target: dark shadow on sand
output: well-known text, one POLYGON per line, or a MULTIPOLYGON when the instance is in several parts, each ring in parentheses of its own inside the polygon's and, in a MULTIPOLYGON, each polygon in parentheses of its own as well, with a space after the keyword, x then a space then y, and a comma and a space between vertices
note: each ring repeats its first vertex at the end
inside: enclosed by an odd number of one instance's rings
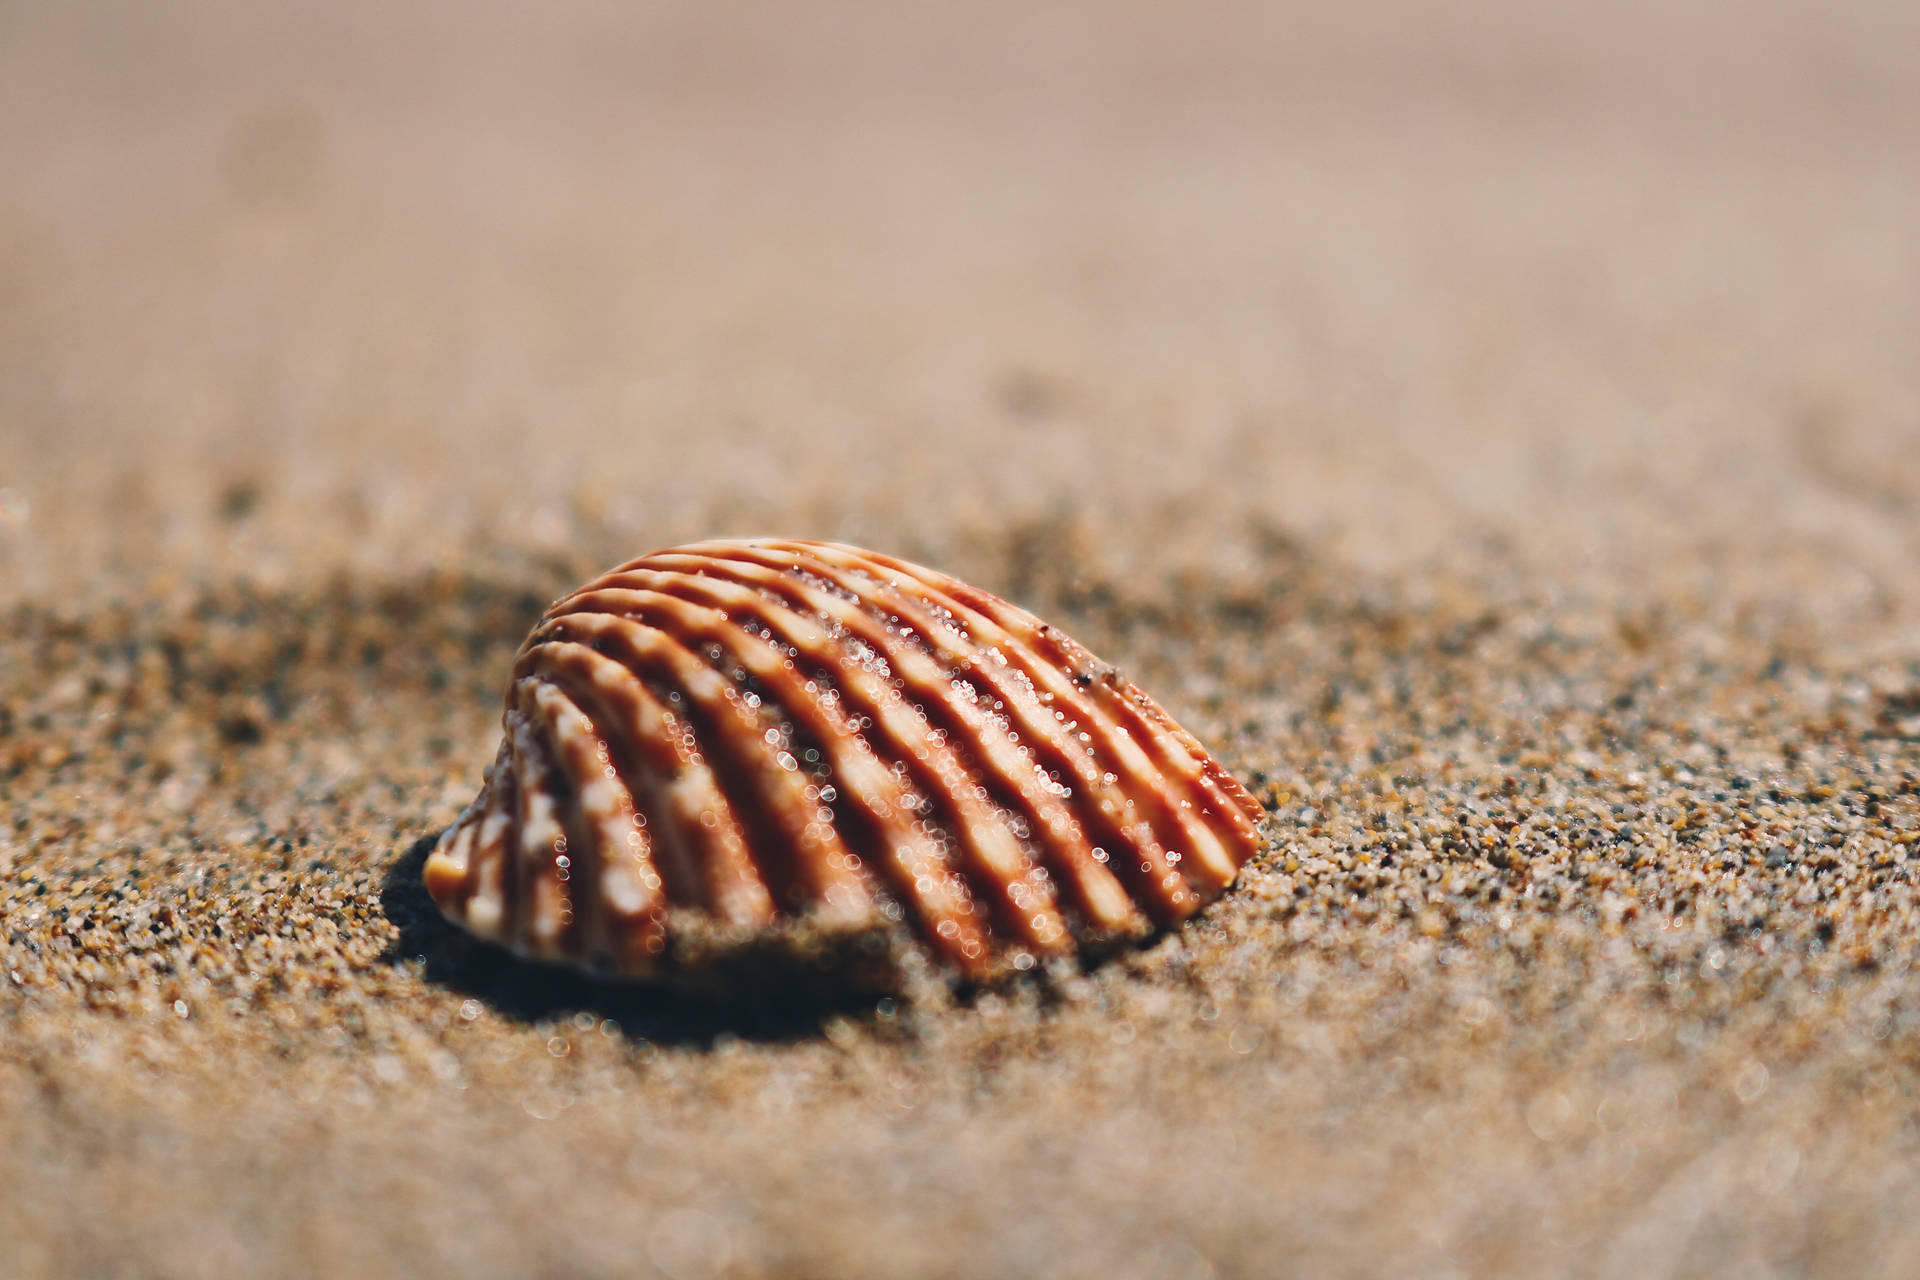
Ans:
POLYGON ((444 919, 425 890, 420 871, 438 835, 422 836, 393 860, 383 880, 380 898, 383 911, 399 931, 399 940, 384 958, 395 964, 422 958, 427 981, 480 1000, 500 1014, 528 1024, 583 1011, 616 1022, 626 1035, 663 1044, 711 1045, 721 1035, 759 1041, 790 1041, 818 1034, 830 1018, 838 1015, 863 1016, 874 1012, 877 996, 827 983, 786 982, 764 977, 751 986, 714 991, 688 991, 653 983, 596 977, 583 971, 528 961, 502 948, 475 940, 444 919))

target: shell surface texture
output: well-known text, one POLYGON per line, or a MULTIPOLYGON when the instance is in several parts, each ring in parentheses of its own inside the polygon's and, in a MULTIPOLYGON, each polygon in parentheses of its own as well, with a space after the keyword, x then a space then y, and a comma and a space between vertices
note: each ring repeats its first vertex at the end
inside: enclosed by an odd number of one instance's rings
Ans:
POLYGON ((1258 846, 1259 804, 1151 699, 1063 633, 1002 599, 931 569, 849 546, 800 540, 707 541, 645 555, 591 581, 553 604, 518 652, 504 710, 504 737, 478 797, 440 838, 423 866, 424 884, 444 915, 471 933, 536 960, 569 963, 610 975, 685 979, 749 951, 831 968, 830 957, 910 951, 923 969, 974 982, 1176 926, 1227 887, 1258 846))

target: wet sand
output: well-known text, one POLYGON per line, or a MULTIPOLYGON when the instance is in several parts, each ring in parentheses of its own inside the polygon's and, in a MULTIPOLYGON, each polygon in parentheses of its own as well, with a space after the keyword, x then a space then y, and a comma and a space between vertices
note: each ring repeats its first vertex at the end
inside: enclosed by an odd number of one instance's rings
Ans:
POLYGON ((1904 1276, 1920 1268, 1920 918, 1920 85, 1907 6, 1647 5, 1565 16, 1485 0, 1348 17, 1307 9, 827 7, 808 20, 564 5, 534 27, 489 6, 267 18, 246 7, 0 13, 0 958, 0 1275, 211 1275, 1904 1276), (422 847, 478 790, 513 649, 548 600, 602 566, 680 539, 757 532, 854 540, 951 569, 1061 624, 1163 701, 1271 806, 1274 841, 1190 928, 1078 976, 957 999, 819 1005, 678 998, 535 971, 468 945, 434 918, 416 882, 422 847))

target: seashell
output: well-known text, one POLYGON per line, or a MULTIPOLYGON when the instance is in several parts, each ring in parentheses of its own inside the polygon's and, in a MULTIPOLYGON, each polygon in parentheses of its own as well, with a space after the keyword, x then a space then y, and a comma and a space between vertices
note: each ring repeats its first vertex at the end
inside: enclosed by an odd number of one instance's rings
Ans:
POLYGON ((743 953, 894 955, 885 938, 969 981, 1174 926, 1225 889, 1258 846, 1259 804, 1151 699, 1063 633, 998 597, 927 568, 849 546, 814 541, 708 541, 649 554, 602 575, 553 604, 519 651, 505 704, 503 740, 479 796, 441 837, 424 865, 424 883, 444 915, 470 932, 527 956, 621 975, 693 977, 743 953))

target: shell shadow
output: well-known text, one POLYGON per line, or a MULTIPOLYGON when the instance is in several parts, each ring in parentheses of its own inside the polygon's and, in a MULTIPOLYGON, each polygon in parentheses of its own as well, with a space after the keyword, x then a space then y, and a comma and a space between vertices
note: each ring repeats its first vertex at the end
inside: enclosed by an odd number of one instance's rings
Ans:
POLYGON ((581 1012, 613 1020, 625 1035, 658 1043, 709 1046, 722 1036, 771 1042, 799 1040, 820 1034, 831 1017, 872 1015, 878 997, 831 984, 779 980, 777 976, 718 992, 692 991, 631 980, 603 979, 581 971, 526 960, 503 948, 472 938, 442 918, 423 885, 421 871, 438 833, 419 838, 393 859, 383 879, 379 898, 384 913, 400 934, 384 958, 395 965, 421 959, 428 982, 482 1001, 501 1015, 529 1024, 581 1012))

